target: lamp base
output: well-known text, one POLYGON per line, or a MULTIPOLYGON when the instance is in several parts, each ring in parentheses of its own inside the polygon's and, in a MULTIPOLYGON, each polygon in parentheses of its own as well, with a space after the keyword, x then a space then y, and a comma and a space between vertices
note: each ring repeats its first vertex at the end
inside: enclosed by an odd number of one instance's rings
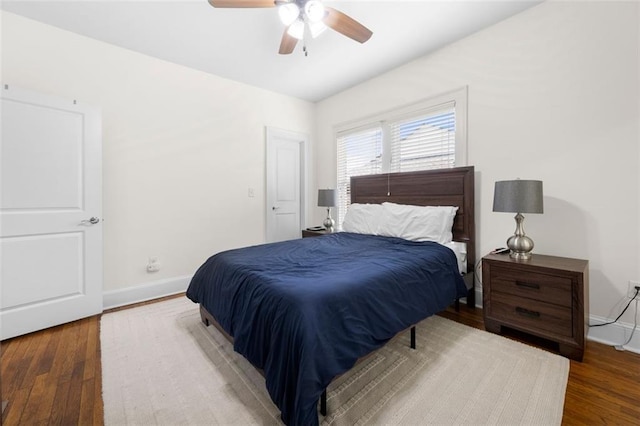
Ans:
POLYGON ((510 250, 510 258, 517 260, 528 260, 532 257, 531 252, 534 247, 534 243, 531 238, 525 235, 523 225, 524 216, 519 213, 515 216, 516 224, 517 224, 515 234, 507 240, 507 246, 510 250))
POLYGON ((331 216, 330 209, 331 208, 327 208, 327 218, 324 220, 323 225, 329 232, 333 232, 333 228, 335 224, 335 223, 331 216))
POLYGON ((528 252, 519 252, 511 251, 509 255, 511 259, 518 260, 530 260, 532 256, 532 253, 528 252))

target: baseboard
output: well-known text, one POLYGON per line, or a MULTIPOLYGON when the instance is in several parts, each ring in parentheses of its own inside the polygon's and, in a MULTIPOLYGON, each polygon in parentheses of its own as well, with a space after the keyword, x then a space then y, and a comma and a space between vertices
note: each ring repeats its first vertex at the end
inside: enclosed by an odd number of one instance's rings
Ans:
POLYGON ((183 276, 170 278, 139 285, 111 291, 103 292, 103 309, 105 310, 118 307, 159 298, 183 292, 186 290, 192 277, 190 276, 183 276))
POLYGON ((478 308, 482 308, 483 306, 483 297, 482 288, 478 288, 477 284, 476 286, 475 289, 475 306, 478 308))
MULTIPOLYGON (((599 327, 590 327, 588 333, 588 339, 600 343, 616 347, 627 341, 632 332, 634 327, 632 324, 620 323, 615 323, 599 327)), ((629 343, 623 347, 623 349, 631 352, 640 354, 640 325, 633 335, 633 337, 629 343)), ((594 316, 589 317, 590 324, 600 324, 611 321, 611 319, 594 316)))

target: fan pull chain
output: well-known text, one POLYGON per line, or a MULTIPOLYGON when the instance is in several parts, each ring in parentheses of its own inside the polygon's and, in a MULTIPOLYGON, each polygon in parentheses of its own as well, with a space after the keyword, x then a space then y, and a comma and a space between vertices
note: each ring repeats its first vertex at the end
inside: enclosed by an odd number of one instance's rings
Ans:
POLYGON ((308 51, 305 43, 303 46, 303 49, 305 57, 309 56, 308 55, 308 51))

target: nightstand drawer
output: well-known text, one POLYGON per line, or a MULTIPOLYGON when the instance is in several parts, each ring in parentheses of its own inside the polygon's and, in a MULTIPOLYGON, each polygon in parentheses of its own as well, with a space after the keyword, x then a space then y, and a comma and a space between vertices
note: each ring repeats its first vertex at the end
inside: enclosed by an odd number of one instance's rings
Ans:
POLYGON ((532 272, 522 273, 522 271, 515 270, 494 265, 491 269, 491 283, 492 291, 504 293, 520 297, 524 297, 569 308, 571 308, 572 280, 569 278, 538 273, 532 272))
POLYGON ((490 313, 491 317, 509 324, 522 327, 526 329, 541 330, 559 335, 560 336, 573 337, 572 312, 571 308, 567 307, 562 307, 552 304, 501 293, 493 293, 490 306, 490 313))

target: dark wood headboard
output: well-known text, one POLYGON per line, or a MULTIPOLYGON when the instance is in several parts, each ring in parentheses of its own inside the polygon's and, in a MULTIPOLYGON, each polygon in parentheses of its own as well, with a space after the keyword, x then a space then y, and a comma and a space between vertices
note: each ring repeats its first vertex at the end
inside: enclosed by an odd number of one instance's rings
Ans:
POLYGON ((465 242, 467 246, 467 272, 473 272, 475 265, 475 227, 474 204, 474 166, 411 172, 382 174, 351 177, 351 203, 372 204, 378 204, 386 202, 424 206, 457 206, 458 210, 453 225, 453 241, 465 242))

